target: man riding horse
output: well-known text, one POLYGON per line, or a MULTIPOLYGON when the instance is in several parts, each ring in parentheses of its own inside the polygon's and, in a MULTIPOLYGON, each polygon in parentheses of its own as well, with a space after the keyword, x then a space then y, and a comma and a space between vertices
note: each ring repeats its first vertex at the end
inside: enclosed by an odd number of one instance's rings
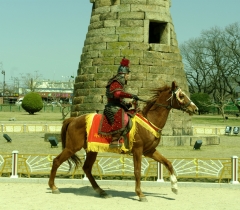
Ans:
POLYGON ((129 122, 130 120, 128 116, 132 116, 136 113, 136 109, 129 110, 133 104, 124 102, 124 98, 131 98, 137 100, 139 100, 138 96, 128 93, 124 91, 124 85, 126 85, 130 71, 129 68, 129 60, 124 57, 121 62, 116 75, 109 80, 107 84, 106 89, 107 104, 104 110, 103 115, 99 129, 99 134, 104 135, 112 135, 112 141, 109 147, 113 147, 115 146, 120 147, 122 143, 126 137, 127 132, 130 128, 126 131, 125 130, 126 127, 130 127, 129 122))

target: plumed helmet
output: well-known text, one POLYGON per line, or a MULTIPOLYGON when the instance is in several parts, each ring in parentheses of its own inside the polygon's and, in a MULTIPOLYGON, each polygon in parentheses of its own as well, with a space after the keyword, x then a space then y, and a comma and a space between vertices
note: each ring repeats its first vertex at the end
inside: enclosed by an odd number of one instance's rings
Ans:
POLYGON ((130 72, 129 67, 129 65, 130 61, 124 57, 122 60, 118 69, 118 74, 128 74, 130 72))

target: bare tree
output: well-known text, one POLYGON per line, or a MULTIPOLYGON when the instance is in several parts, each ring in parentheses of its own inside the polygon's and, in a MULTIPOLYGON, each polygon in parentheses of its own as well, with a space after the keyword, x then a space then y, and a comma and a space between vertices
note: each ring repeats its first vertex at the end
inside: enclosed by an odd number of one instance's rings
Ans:
POLYGON ((226 104, 224 101, 231 99, 240 111, 240 106, 235 102, 236 94, 236 87, 240 85, 240 68, 239 64, 240 60, 240 27, 239 23, 234 23, 223 29, 216 27, 210 29, 202 32, 199 38, 189 40, 180 46, 181 51, 185 65, 185 69, 189 86, 190 93, 200 93, 200 92, 209 94, 213 98, 214 104, 218 104, 219 111, 222 113, 222 104, 226 104))
POLYGON ((37 70, 35 74, 25 73, 27 74, 21 74, 22 81, 23 85, 26 89, 30 89, 31 92, 34 92, 37 86, 37 83, 40 78, 41 78, 41 74, 38 74, 37 70))

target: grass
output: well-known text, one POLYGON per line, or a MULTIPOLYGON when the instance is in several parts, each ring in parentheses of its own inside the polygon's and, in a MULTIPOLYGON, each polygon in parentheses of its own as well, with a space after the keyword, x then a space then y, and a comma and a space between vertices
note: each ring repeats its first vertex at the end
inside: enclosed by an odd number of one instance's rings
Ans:
MULTIPOLYGON (((15 119, 16 122, 23 121, 34 121, 32 122, 41 121, 57 121, 62 122, 62 114, 58 107, 55 108, 57 109, 53 112, 52 113, 49 109, 49 112, 40 112, 36 113, 33 115, 29 115, 27 112, 23 111, 0 111, 0 117, 1 115, 0 121, 8 121, 12 118, 16 118, 15 119)), ((240 119, 233 115, 228 115, 228 120, 224 120, 221 115, 193 115, 192 118, 192 123, 193 125, 214 126, 224 126, 228 125, 235 126, 240 126, 240 119)), ((66 118, 70 117, 70 113, 69 113, 66 118)))
POLYGON ((233 115, 229 115, 227 120, 222 118, 222 116, 220 115, 196 115, 192 116, 192 124, 195 125, 199 125, 210 126, 214 125, 215 126, 224 126, 228 125, 235 126, 240 126, 240 118, 237 117, 233 115))
MULTIPOLYGON (((62 122, 62 113, 60 112, 55 113, 55 112, 50 113, 42 112, 35 113, 34 115, 31 115, 26 112, 0 112, 0 117, 1 115, 0 122, 4 121, 8 121, 13 118, 16 123, 20 121, 34 122, 49 121, 49 122, 53 121, 57 121, 62 122)), ((68 113, 67 117, 71 116, 68 113)))

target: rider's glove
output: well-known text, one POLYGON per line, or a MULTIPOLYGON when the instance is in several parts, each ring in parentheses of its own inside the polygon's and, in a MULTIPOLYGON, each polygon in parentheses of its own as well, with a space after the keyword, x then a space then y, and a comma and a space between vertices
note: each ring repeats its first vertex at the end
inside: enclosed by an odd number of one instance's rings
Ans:
POLYGON ((140 100, 138 96, 136 95, 132 95, 132 98, 136 100, 140 100))

